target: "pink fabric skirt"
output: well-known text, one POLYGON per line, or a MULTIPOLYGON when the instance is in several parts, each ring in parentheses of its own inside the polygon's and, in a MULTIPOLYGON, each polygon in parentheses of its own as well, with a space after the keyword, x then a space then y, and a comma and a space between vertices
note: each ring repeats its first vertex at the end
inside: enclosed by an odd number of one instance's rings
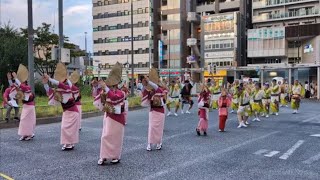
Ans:
POLYGON ((114 159, 121 159, 121 154, 123 142, 124 132, 124 125, 114 120, 109 117, 104 116, 103 125, 103 129, 101 138, 100 157, 100 158, 105 159, 111 160, 114 159))
POLYGON ((23 136, 32 136, 34 133, 35 128, 36 124, 36 119, 35 106, 33 105, 26 105, 24 104, 22 108, 22 109, 19 126, 18 135, 23 136))
POLYGON ((150 112, 149 113, 149 121, 148 138, 148 144, 160 144, 162 143, 163 131, 164 129, 165 115, 166 114, 155 111, 152 111, 150 112))
POLYGON ((61 126, 61 144, 75 144, 79 142, 79 112, 69 111, 65 111, 64 113, 63 111, 61 126))
POLYGON ((81 127, 82 113, 82 106, 81 105, 77 105, 77 106, 79 113, 79 130, 81 127))
POLYGON ((209 120, 208 116, 209 112, 208 114, 208 109, 200 109, 199 116, 199 121, 197 129, 199 129, 201 131, 207 131, 208 127, 208 118, 209 120))

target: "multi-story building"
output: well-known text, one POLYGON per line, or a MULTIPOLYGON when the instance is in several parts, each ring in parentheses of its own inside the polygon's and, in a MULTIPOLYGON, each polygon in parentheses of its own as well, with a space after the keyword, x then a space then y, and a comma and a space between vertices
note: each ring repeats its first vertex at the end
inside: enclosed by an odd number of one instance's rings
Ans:
MULTIPOLYGON (((107 76, 112 66, 117 62, 130 64, 131 69, 131 40, 133 40, 134 42, 134 78, 137 79, 139 75, 147 74, 149 70, 151 58, 150 39, 151 35, 150 28, 150 0, 133 0, 133 38, 131 38, 131 0, 93 0, 93 52, 94 66, 98 67, 96 71, 94 72, 96 76, 105 77, 107 76)), ((128 71, 122 71, 124 72, 123 76, 126 76, 128 71)), ((129 76, 132 77, 131 70, 129 76)))
MULTIPOLYGON (((236 51, 231 59, 237 61, 239 65, 244 65, 247 63, 246 44, 241 42, 246 41, 246 29, 250 27, 251 18, 249 8, 250 10, 251 1, 230 0, 161 0, 153 2, 154 16, 153 20, 154 22, 154 49, 164 53, 163 54, 155 53, 154 58, 155 64, 162 69, 163 76, 168 76, 168 69, 171 68, 170 75, 175 76, 181 76, 184 72, 193 67, 187 63, 187 57, 191 55, 195 56, 197 63, 200 67, 206 67, 207 62, 202 61, 205 55, 205 44, 200 43, 202 38, 204 38, 203 30, 201 27, 201 16, 215 15, 220 13, 235 12, 239 12, 234 17, 235 22, 239 23, 238 29, 232 29, 232 31, 236 30, 238 35, 234 41, 228 45, 233 46, 233 43, 240 45, 236 47, 236 51), (196 48, 191 48, 187 46, 187 39, 191 37, 196 38, 197 42, 196 48), (188 21, 188 13, 190 16, 190 12, 196 13, 196 18, 191 21, 188 21), (198 52, 202 50, 202 55, 198 52)), ((220 61, 215 64, 226 66, 231 66, 231 63, 220 63, 220 61)), ((211 33, 206 33, 206 35, 213 35, 217 32, 211 31, 211 33)), ((214 51, 223 53, 224 49, 219 50, 215 49, 214 51)))
MULTIPOLYGON (((194 2, 193 11, 195 10, 201 17, 201 30, 196 37, 199 38, 199 34, 201 34, 201 53, 204 61, 203 64, 205 68, 209 64, 215 64, 220 70, 215 76, 205 71, 204 76, 209 77, 214 76, 215 80, 225 81, 227 80, 231 82, 234 78, 234 71, 227 71, 230 67, 237 66, 244 66, 251 61, 247 57, 247 51, 246 41, 246 33, 247 29, 251 28, 251 1, 247 0, 198 0, 194 2)), ((199 30, 194 29, 195 35, 199 30)), ((195 26, 195 28, 199 28, 199 26, 195 26)))
MULTIPOLYGON (((248 31, 248 55, 252 60, 252 64, 266 64, 280 66, 286 66, 289 64, 306 64, 315 64, 320 58, 320 0, 253 0, 252 7, 252 19, 253 29, 248 31)), ((314 78, 312 74, 315 74, 313 69, 308 69, 306 70, 296 71, 293 77, 305 80, 311 80, 314 78)), ((280 76, 287 76, 286 72, 281 72, 280 76)))

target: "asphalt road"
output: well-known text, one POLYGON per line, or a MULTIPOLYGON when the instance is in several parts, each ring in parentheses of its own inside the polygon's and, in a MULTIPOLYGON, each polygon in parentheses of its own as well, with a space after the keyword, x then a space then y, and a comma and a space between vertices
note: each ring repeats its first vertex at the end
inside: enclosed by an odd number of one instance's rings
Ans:
POLYGON ((234 114, 230 115, 225 133, 219 133, 217 128, 218 124, 216 110, 210 113, 208 137, 197 137, 195 130, 198 120, 195 108, 191 115, 184 114, 177 117, 172 116, 166 119, 164 136, 163 149, 159 151, 146 152, 148 118, 147 109, 129 112, 129 119, 125 131, 125 137, 121 163, 116 165, 98 166, 97 162, 99 157, 100 139, 102 128, 102 116, 83 120, 83 128, 80 134, 80 142, 73 151, 63 152, 59 144, 60 136, 60 124, 39 125, 36 129, 36 136, 34 140, 27 142, 18 142, 17 128, 1 130, 0 138, 0 175, 6 175, 15 179, 55 179, 128 179, 132 180, 167 179, 181 180, 190 179, 212 180, 231 179, 239 180, 246 179, 270 179, 274 180, 293 179, 320 180, 320 137, 314 137, 320 134, 320 104, 316 102, 303 102, 301 112, 295 116, 289 108, 281 108, 280 116, 272 116, 268 119, 262 119, 262 122, 254 122, 247 128, 237 129, 237 122, 234 114))

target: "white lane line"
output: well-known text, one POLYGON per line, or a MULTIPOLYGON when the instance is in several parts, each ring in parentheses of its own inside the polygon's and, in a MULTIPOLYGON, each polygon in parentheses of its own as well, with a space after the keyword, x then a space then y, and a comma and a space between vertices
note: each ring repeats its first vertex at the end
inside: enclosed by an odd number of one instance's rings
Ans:
POLYGON ((295 150, 299 148, 305 141, 304 140, 301 140, 297 141, 297 143, 291 147, 288 151, 278 158, 285 160, 289 158, 289 156, 293 154, 295 150))
POLYGON ((192 166, 195 164, 204 162, 211 158, 212 159, 213 158, 220 157, 221 155, 226 153, 237 149, 243 146, 247 145, 256 141, 264 139, 275 134, 279 133, 281 131, 275 131, 260 137, 248 140, 239 144, 234 145, 216 152, 211 153, 207 155, 201 156, 197 158, 193 159, 189 161, 184 162, 163 170, 159 171, 155 173, 144 177, 143 179, 147 180, 154 179, 160 179, 160 177, 170 173, 172 173, 176 171, 179 171, 179 169, 184 169, 188 167, 192 166))
POLYGON ((320 137, 320 134, 314 134, 312 135, 309 136, 316 137, 320 137))
POLYGON ((320 153, 312 157, 307 160, 306 160, 302 162, 306 164, 311 164, 316 161, 320 160, 320 153))
POLYGON ((309 118, 304 120, 304 121, 301 122, 305 122, 303 123, 308 122, 309 122, 317 118, 319 118, 319 115, 315 115, 317 116, 313 116, 309 118))
POLYGON ((262 149, 257 151, 253 154, 257 155, 260 155, 269 151, 270 150, 264 149, 262 149))
POLYGON ((280 153, 280 151, 273 151, 269 152, 270 153, 263 155, 266 157, 273 157, 275 155, 280 153))

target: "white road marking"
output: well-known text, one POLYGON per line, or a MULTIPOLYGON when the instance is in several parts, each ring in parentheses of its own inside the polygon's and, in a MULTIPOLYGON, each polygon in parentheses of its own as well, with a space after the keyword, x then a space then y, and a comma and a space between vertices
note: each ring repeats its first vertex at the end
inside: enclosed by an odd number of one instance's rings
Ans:
POLYGON ((319 115, 315 115, 317 116, 313 116, 309 118, 304 120, 304 121, 301 122, 305 122, 303 123, 308 122, 309 122, 317 118, 320 118, 319 115))
POLYGON ((269 152, 270 153, 263 155, 266 157, 273 157, 275 155, 280 153, 280 151, 273 151, 269 152))
POLYGON ((180 165, 173 166, 167 169, 162 170, 150 175, 143 178, 143 179, 147 180, 154 179, 160 179, 159 177, 163 176, 170 173, 177 171, 179 171, 179 169, 184 169, 193 165, 197 163, 199 163, 209 160, 207 159, 218 157, 226 153, 237 149, 243 146, 247 145, 256 141, 264 139, 272 135, 279 133, 281 131, 275 131, 273 132, 257 138, 251 139, 249 140, 233 146, 231 146, 225 149, 205 155, 195 159, 178 164, 180 165))
POLYGON ((253 154, 257 155, 260 155, 269 151, 270 150, 264 149, 262 149, 257 151, 253 154))
POLYGON ((306 164, 311 164, 316 161, 320 160, 320 153, 312 157, 307 160, 306 160, 302 162, 306 164))
POLYGON ((309 136, 316 137, 320 137, 320 134, 314 134, 312 135, 309 136))
POLYGON ((285 153, 281 156, 278 158, 285 160, 289 158, 289 156, 293 154, 295 150, 299 148, 305 141, 303 140, 298 140, 300 141, 296 141, 298 142, 293 146, 285 153))

